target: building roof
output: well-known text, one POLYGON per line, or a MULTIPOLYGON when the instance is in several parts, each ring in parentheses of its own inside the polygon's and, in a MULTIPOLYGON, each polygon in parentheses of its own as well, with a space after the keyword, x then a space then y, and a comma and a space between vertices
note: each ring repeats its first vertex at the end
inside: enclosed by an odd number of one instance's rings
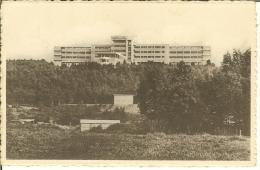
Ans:
POLYGON ((112 94, 115 96, 135 96, 132 94, 112 94))
POLYGON ((82 119, 81 118, 80 123, 91 123, 100 124, 98 123, 103 124, 118 123, 120 123, 120 120, 96 120, 86 119, 82 119))
POLYGON ((111 36, 111 39, 114 40, 126 40, 127 38, 127 36, 111 36))

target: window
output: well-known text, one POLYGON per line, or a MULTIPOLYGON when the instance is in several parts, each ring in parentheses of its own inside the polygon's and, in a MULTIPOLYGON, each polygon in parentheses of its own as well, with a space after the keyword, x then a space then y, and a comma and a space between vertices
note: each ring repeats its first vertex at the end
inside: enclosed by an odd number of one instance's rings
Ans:
POLYGON ((161 48, 161 46, 155 46, 155 48, 161 48))
POLYGON ((141 46, 141 48, 147 48, 147 46, 141 46))
POLYGON ((154 46, 148 46, 148 48, 154 48, 154 46))
POLYGON ((190 51, 184 51, 184 53, 190 53, 190 51))
POLYGON ((140 51, 135 51, 135 53, 140 53, 140 51))
POLYGON ((140 56, 134 56, 134 58, 140 58, 140 56))
POLYGON ((202 51, 198 51, 198 53, 202 53, 202 51))
POLYGON ((197 53, 197 51, 191 51, 191 53, 197 53))
POLYGON ((143 51, 143 53, 147 53, 147 51, 143 51))
POLYGON ((160 52, 164 53, 166 52, 162 51, 160 52))
POLYGON ((111 49, 111 47, 102 47, 96 46, 95 49, 111 49))
POLYGON ((155 53, 160 53, 160 51, 155 51, 155 53))
POLYGON ((176 51, 170 51, 170 53, 176 53, 176 51))
POLYGON ((162 46, 162 48, 165 48, 165 46, 162 46))
POLYGON ((140 46, 135 46, 135 48, 140 48, 140 46))
POLYGON ((154 58, 154 56, 148 56, 148 58, 154 58))
POLYGON ((155 56, 155 58, 162 58, 159 56, 155 56))
POLYGON ((184 52, 182 51, 177 51, 177 53, 182 54, 184 52))
POLYGON ((125 45, 114 45, 114 47, 125 47, 125 45))
POLYGON ((184 56, 184 58, 190 58, 190 56, 184 56))

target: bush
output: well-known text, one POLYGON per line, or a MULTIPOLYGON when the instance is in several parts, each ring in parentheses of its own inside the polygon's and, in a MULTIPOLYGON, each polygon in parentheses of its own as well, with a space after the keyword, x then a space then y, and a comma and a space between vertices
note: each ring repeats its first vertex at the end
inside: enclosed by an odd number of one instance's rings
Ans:
POLYGON ((90 132, 103 132, 102 126, 100 125, 96 127, 92 127, 90 130, 90 132))
POLYGON ((134 125, 130 124, 117 123, 117 124, 110 125, 106 130, 108 132, 116 132, 127 133, 132 134, 137 133, 137 129, 134 125))
POLYGON ((230 139, 228 140, 233 141, 237 140, 240 141, 246 141, 246 139, 240 136, 233 136, 228 138, 230 139))
POLYGON ((158 132, 165 132, 165 126, 164 128, 165 124, 163 122, 159 121, 152 121, 148 120, 145 120, 141 121, 142 122, 136 124, 138 130, 137 130, 139 134, 155 133, 158 132))

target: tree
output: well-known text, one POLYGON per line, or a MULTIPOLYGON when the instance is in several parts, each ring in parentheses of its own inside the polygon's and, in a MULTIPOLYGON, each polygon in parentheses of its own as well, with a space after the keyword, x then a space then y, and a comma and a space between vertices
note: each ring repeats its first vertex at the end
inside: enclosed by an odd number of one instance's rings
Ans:
POLYGON ((160 124, 161 130, 176 132, 185 132, 189 126, 199 126, 200 122, 192 122, 198 119, 197 113, 200 114, 199 109, 200 102, 198 98, 198 94, 190 67, 186 65, 183 61, 177 64, 177 68, 170 68, 159 66, 154 66, 146 69, 144 77, 142 77, 139 88, 137 92, 139 103, 140 113, 146 115, 147 119, 160 123, 160 122, 164 122, 162 127, 160 124))

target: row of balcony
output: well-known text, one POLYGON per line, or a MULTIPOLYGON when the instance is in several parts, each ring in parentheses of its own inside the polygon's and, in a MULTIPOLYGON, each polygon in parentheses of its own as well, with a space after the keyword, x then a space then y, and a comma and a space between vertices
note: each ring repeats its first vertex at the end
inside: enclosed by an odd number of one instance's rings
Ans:
POLYGON ((87 56, 85 57, 89 56, 90 58, 91 54, 63 54, 60 56, 71 56, 69 57, 78 56, 87 56))

